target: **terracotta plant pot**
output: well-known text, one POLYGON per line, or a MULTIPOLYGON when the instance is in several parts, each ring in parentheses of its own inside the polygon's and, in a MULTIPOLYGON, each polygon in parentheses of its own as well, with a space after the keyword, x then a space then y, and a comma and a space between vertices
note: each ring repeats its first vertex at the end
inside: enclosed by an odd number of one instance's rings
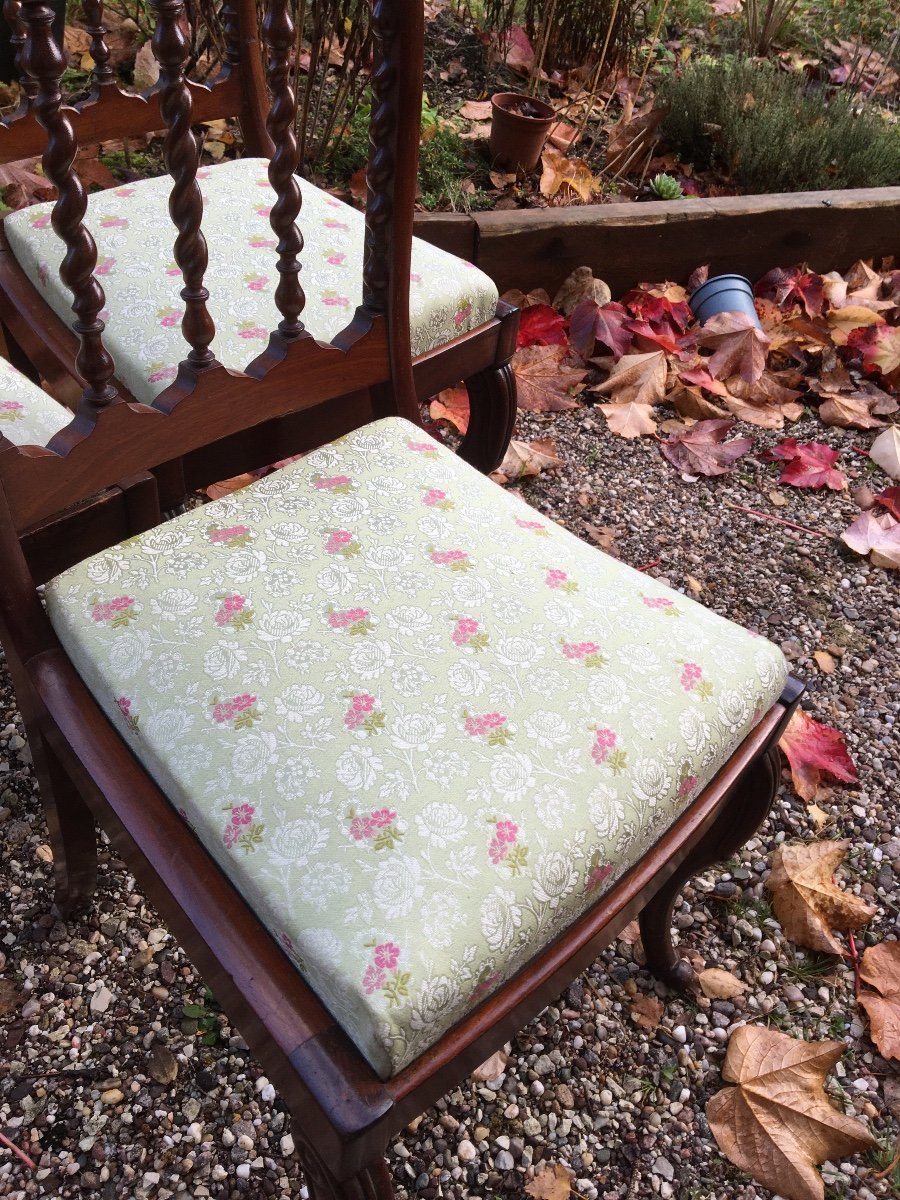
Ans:
POLYGON ((491 96, 492 116, 490 139, 490 155, 496 164, 512 170, 533 171, 538 164, 547 135, 557 119, 555 111, 548 105, 539 100, 517 93, 498 93, 491 96))
POLYGON ((742 312, 752 317, 757 326, 761 328, 754 304, 753 289, 749 280, 735 273, 712 277, 689 296, 689 306, 697 321, 702 325, 713 315, 723 312, 742 312))

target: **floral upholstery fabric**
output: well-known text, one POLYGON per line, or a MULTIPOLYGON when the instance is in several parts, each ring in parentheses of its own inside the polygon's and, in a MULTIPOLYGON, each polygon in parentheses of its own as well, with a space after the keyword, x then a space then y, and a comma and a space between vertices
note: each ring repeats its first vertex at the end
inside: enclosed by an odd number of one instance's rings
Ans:
MULTIPOLYGON (((180 327, 183 310, 181 274, 172 257, 175 231, 167 210, 171 180, 167 175, 90 195, 85 223, 98 244, 97 276, 105 291, 106 344, 115 359, 117 375, 137 399, 149 404, 172 381, 187 350, 180 327)), ((275 240, 268 217, 276 196, 268 183, 266 160, 244 158, 197 172, 204 203, 203 229, 209 249, 209 267, 204 280, 217 333, 212 348, 221 363, 240 370, 266 348, 269 334, 281 320, 273 298, 277 281, 275 240)), ((306 294, 303 322, 317 340, 330 341, 352 320, 356 306, 362 302, 364 215, 300 178, 302 208, 298 224, 305 241, 300 279, 306 294)), ((412 352, 416 357, 482 324, 494 315, 499 294, 491 280, 473 265, 414 238, 410 295, 412 352)), ((62 320, 72 323, 71 294, 57 276, 65 247, 50 226, 51 203, 42 203, 11 214, 4 225, 12 251, 23 270, 62 320)))
POLYGON ((0 357, 0 436, 17 445, 44 445, 72 420, 72 413, 62 405, 56 402, 39 387, 24 376, 6 360, 0 357))
POLYGON ((54 579, 45 590, 50 619, 79 672, 121 734, 377 1071, 386 1078, 410 1062, 580 915, 659 838, 779 695, 787 670, 778 648, 590 547, 465 465, 412 425, 392 417, 366 427, 241 491, 115 547, 54 579))

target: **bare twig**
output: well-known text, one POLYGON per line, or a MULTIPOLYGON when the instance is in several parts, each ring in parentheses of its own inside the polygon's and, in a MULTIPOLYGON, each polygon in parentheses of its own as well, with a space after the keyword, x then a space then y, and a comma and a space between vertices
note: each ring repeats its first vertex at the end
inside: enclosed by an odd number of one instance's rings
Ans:
POLYGON ((832 539, 837 536, 833 533, 807 527, 762 511, 725 501, 725 507, 748 514, 757 518, 771 521, 811 535, 832 539))
POLYGON ((0 1131, 0 1143, 9 1149, 30 1169, 35 1170, 37 1165, 28 1155, 12 1142, 0 1131))

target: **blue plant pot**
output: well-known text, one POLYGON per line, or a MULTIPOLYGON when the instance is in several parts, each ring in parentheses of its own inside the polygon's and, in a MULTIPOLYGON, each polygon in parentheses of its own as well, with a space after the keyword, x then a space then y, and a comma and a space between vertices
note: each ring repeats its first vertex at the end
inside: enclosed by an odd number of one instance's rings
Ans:
POLYGON ((689 298, 689 305, 697 321, 702 325, 714 315, 723 312, 741 312, 751 316, 757 327, 762 328, 755 308, 752 285, 748 279, 736 274, 726 274, 711 278, 695 290, 689 298))

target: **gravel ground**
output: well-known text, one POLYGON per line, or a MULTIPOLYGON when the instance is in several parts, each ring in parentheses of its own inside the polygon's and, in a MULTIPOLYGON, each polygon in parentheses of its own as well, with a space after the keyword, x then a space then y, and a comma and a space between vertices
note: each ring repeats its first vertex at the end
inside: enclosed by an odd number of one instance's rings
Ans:
MULTIPOLYGON (((840 532, 857 511, 849 496, 779 489, 787 504, 771 501, 777 468, 744 458, 732 477, 687 483, 662 459, 652 439, 630 442, 608 435, 602 415, 587 407, 572 413, 523 419, 522 435, 555 437, 564 468, 522 485, 529 502, 585 537, 612 530, 614 549, 623 558, 779 643, 810 687, 807 704, 816 717, 843 729, 859 769, 859 784, 822 792, 817 802, 830 823, 818 832, 805 805, 783 785, 769 821, 736 859, 687 887, 675 923, 695 953, 744 979, 749 990, 733 1001, 686 1000, 655 984, 641 964, 640 947, 621 940, 513 1043, 507 1072, 488 1084, 467 1081, 402 1132, 388 1155, 399 1197, 521 1196, 541 1159, 573 1168, 575 1193, 592 1198, 676 1197, 680 1200, 746 1200, 771 1194, 733 1169, 717 1150, 704 1117, 704 1103, 718 1088, 728 1033, 736 1021, 762 1021, 799 1037, 843 1037, 848 1051, 829 1079, 832 1099, 869 1122, 884 1151, 823 1167, 827 1198, 900 1196, 900 1172, 879 1180, 897 1134, 888 1106, 900 1077, 869 1042, 848 964, 805 954, 785 942, 763 890, 772 849, 784 838, 847 837, 852 843, 842 881, 879 908, 861 940, 867 944, 900 934, 900 745, 900 615, 896 574, 871 567, 830 540, 749 516, 727 505, 755 507, 813 529, 840 532), (630 1018, 630 1000, 638 992, 660 996, 666 1007, 657 1031, 641 1031, 630 1018), (839 660, 833 675, 820 674, 811 653, 825 648, 839 660)), ((158 1198, 304 1196, 290 1135, 290 1117, 184 955, 137 891, 125 867, 105 852, 96 904, 84 920, 62 925, 50 916, 50 852, 14 695, 5 672, 0 677, 0 886, 8 900, 0 917, 0 981, 19 986, 22 999, 0 1023, 0 1129, 36 1160, 31 1171, 0 1146, 0 1197, 158 1198)), ((790 431, 842 447, 844 467, 869 480, 851 447, 872 437, 824 429, 811 417, 790 431)), ((778 437, 749 428, 759 449, 778 437)))

